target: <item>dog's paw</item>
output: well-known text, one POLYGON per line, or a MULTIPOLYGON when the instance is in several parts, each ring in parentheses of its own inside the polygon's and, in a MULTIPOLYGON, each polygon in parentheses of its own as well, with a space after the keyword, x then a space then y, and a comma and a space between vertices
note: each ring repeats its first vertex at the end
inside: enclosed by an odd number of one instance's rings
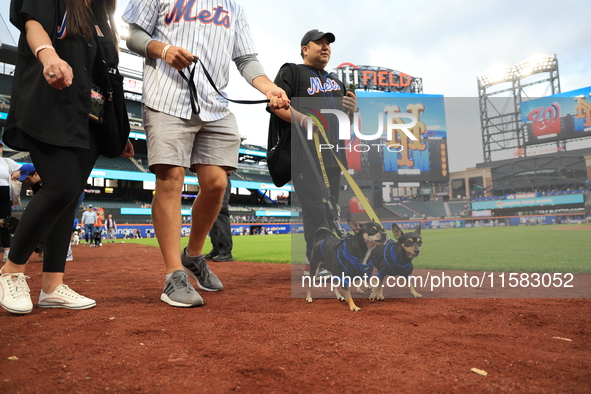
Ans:
POLYGON ((346 300, 346 298, 342 296, 338 296, 340 297, 337 297, 337 300, 341 302, 345 302, 346 300))
POLYGON ((413 297, 416 298, 420 298, 424 297, 420 294, 416 292, 414 294, 413 292, 413 297))
POLYGON ((356 287, 356 293, 359 294, 364 294, 364 292, 362 288, 360 287, 356 287))
POLYGON ((376 297, 376 300, 379 301, 385 301, 385 297, 383 295, 379 295, 381 296, 376 297))
POLYGON ((356 312, 360 312, 361 310, 362 309, 356 306, 353 307, 351 307, 350 310, 356 312))
POLYGON ((306 298, 306 300, 308 303, 312 303, 313 301, 313 299, 311 298, 306 298))

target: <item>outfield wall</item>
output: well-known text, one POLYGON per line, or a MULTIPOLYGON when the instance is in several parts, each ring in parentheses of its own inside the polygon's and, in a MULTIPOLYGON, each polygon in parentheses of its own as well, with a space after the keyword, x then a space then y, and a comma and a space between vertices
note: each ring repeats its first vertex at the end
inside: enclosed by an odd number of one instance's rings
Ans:
MULTIPOLYGON (((383 222, 384 226, 389 230, 394 222, 403 230, 415 229, 420 224, 422 229, 467 228, 516 226, 545 225, 570 224, 579 224, 591 220, 591 216, 586 216, 582 214, 569 214, 531 215, 519 217, 512 216, 502 217, 480 218, 445 219, 432 219, 389 221, 383 222)), ((302 233, 303 229, 302 223, 275 223, 269 224, 247 223, 231 224, 233 236, 260 234, 263 227, 265 234, 279 234, 302 233)), ((124 240, 127 229, 132 235, 134 229, 139 229, 144 239, 147 235, 147 231, 150 230, 150 235, 154 238, 154 229, 152 224, 131 224, 127 225, 118 225, 116 237, 124 240)), ((190 225, 184 224, 181 230, 181 236, 188 236, 190 232, 190 225)), ((343 228, 350 230, 348 223, 342 223, 343 228)))

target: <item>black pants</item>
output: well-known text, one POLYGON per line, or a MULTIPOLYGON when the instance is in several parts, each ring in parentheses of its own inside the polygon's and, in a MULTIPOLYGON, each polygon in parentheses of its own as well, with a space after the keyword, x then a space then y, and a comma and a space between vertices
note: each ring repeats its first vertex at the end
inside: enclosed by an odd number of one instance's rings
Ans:
POLYGON ((227 184, 220 211, 210 231, 210 239, 213 247, 210 253, 213 257, 220 255, 224 256, 232 254, 233 244, 231 231, 231 227, 229 215, 229 209, 228 207, 231 189, 231 183, 229 178, 227 184))
MULTIPOLYGON (((301 161, 297 167, 292 168, 293 183, 295 192, 302 209, 302 216, 306 246, 306 257, 310 259, 314 242, 314 233, 321 227, 333 229, 331 214, 328 210, 324 198, 325 194, 324 192, 325 188, 321 187, 308 161, 301 161)), ((335 202, 338 202, 340 179, 340 169, 336 168, 327 168, 327 174, 330 185, 330 192, 335 202)))
POLYGON ((79 197, 83 191, 98 155, 95 133, 91 132, 90 149, 59 147, 28 138, 27 143, 31 157, 36 169, 42 180, 42 188, 36 193, 27 206, 14 236, 9 258, 16 264, 25 264, 39 242, 43 241, 44 249, 43 272, 64 273, 66 259, 76 210, 79 202, 79 197))
MULTIPOLYGON (((10 186, 0 186, 0 218, 4 219, 11 216, 12 206, 10 188, 10 186)), ((11 237, 9 229, 4 227, 0 227, 0 240, 2 247, 6 248, 10 248, 11 244, 11 237)))

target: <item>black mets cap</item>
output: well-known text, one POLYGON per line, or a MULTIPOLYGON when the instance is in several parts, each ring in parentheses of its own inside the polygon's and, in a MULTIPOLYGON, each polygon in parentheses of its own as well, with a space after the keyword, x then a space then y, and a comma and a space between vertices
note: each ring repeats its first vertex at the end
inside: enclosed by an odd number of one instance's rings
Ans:
POLYGON ((333 43, 335 41, 335 37, 333 33, 327 32, 326 33, 318 30, 319 29, 315 29, 308 31, 303 37, 301 43, 301 47, 305 46, 311 41, 315 41, 320 39, 324 37, 326 37, 329 42, 329 43, 333 43))

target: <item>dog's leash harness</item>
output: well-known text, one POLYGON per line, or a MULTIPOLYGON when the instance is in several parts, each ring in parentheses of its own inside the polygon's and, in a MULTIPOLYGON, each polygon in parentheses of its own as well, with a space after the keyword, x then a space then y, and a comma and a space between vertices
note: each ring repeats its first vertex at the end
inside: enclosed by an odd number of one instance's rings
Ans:
MULTIPOLYGON (((365 196, 347 169, 342 163, 333 149, 330 149, 336 162, 340 168, 343 175, 346 179, 357 198, 371 220, 381 225, 378 217, 369 203, 366 199, 365 196)), ((320 150, 320 136, 327 145, 331 145, 321 121, 315 114, 309 114, 308 116, 313 119, 318 128, 318 133, 314 133, 313 136, 320 166, 322 170, 325 181, 326 183, 326 178, 324 166, 320 150)), ((298 126, 297 122, 295 122, 297 133, 302 141, 306 152, 309 153, 308 147, 301 131, 298 126)), ((320 176, 318 172, 317 176, 320 182, 320 176)), ((338 218, 340 221, 340 213, 338 218)))
MULTIPOLYGON (((339 166, 343 175, 346 179, 357 198, 371 220, 381 225, 381 223, 377 215, 369 203, 366 199, 365 196, 347 169, 342 163, 337 156, 334 150, 332 148, 331 151, 333 155, 336 162, 339 166)), ((318 127, 320 135, 324 140, 325 144, 330 144, 329 140, 324 129, 324 128, 320 122, 318 122, 318 127)), ((319 137, 315 135, 316 138, 315 141, 318 151, 319 149, 319 137)))
MULTIPOLYGON (((368 260, 368 264, 363 264, 363 260, 352 255, 346 248, 346 241, 352 237, 348 237, 339 241, 336 246, 336 250, 337 260, 344 271, 351 277, 359 276, 365 274, 370 275, 373 270, 373 264, 370 258, 368 260), (344 262, 348 262, 355 269, 355 273, 351 271, 344 262)), ((350 285, 350 281, 345 277, 344 283, 348 288, 350 285)), ((323 253, 322 251, 325 239, 320 243, 320 252, 323 253)))
POLYGON ((197 62, 200 64, 207 79, 215 91, 226 100, 234 103, 243 104, 255 104, 268 103, 271 101, 267 99, 261 100, 234 100, 224 96, 218 89, 213 79, 200 58, 194 56, 194 61, 195 65, 188 67, 189 77, 181 70, 178 71, 182 78, 188 83, 191 100, 191 107, 194 115, 199 115, 201 110, 197 98, 197 91, 194 82, 194 76, 197 62))
MULTIPOLYGON (((384 261, 386 265, 394 275, 401 275, 407 278, 412 271, 413 267, 411 260, 407 265, 401 265, 399 260, 395 252, 395 248, 396 242, 391 240, 387 240, 382 256, 384 261), (392 257, 395 267, 391 266, 389 262, 389 256, 393 256, 392 257)), ((382 279, 385 276, 378 271, 378 277, 382 279)), ((370 259, 372 265, 375 260, 375 257, 370 259)))

